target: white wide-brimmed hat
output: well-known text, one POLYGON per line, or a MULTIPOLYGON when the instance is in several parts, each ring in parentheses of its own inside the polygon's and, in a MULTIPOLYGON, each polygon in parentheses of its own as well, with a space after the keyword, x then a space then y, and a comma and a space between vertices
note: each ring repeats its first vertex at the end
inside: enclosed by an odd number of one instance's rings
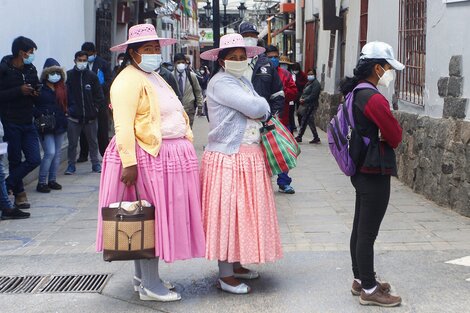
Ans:
POLYGON ((406 67, 403 64, 395 59, 393 49, 390 45, 384 42, 375 41, 365 44, 361 51, 360 59, 384 59, 396 70, 402 70, 406 67))
POLYGON ((149 41, 159 41, 160 47, 173 44, 177 42, 177 40, 172 38, 162 38, 158 37, 155 27, 151 24, 139 24, 133 26, 129 29, 128 36, 128 40, 125 42, 110 48, 111 51, 115 51, 122 52, 126 50, 128 45, 130 44, 149 41))
POLYGON ((242 36, 239 34, 234 33, 225 35, 220 38, 220 47, 209 50, 202 53, 200 57, 205 60, 213 61, 217 60, 219 52, 225 49, 234 48, 244 48, 246 51, 247 57, 250 58, 258 55, 264 52, 266 48, 255 46, 246 46, 242 36))

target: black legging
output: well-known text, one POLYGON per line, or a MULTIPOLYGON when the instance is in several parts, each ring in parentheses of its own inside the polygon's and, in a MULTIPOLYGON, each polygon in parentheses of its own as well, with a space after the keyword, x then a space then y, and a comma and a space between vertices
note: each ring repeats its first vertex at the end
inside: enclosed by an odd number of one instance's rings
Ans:
POLYGON ((390 194, 390 175, 376 175, 359 173, 351 177, 351 181, 356 190, 355 212, 353 226, 350 241, 350 250, 354 277, 361 280, 362 286, 365 289, 373 288, 376 284, 374 265, 374 243, 379 231, 380 225, 385 214, 388 205, 390 194))

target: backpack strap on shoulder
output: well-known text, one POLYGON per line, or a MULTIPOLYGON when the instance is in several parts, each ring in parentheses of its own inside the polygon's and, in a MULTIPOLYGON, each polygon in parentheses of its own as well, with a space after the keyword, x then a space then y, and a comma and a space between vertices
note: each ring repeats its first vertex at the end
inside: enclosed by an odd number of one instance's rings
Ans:
POLYGON ((354 93, 356 90, 363 89, 373 89, 377 91, 379 90, 372 84, 368 82, 363 82, 356 85, 356 86, 353 90, 354 93))

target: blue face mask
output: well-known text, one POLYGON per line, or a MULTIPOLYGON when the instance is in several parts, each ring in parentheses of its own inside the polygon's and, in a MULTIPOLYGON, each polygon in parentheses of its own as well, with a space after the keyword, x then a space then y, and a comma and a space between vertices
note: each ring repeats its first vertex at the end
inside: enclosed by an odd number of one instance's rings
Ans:
POLYGON ((28 55, 28 58, 24 58, 23 60, 24 64, 28 64, 26 65, 32 64, 33 60, 34 62, 35 57, 36 56, 32 53, 28 55))
POLYGON ((92 56, 88 56, 88 62, 92 63, 93 62, 95 61, 96 57, 96 55, 90 55, 92 56))
POLYGON ((271 57, 270 59, 274 66, 275 67, 277 68, 279 65, 279 58, 277 57, 271 57))

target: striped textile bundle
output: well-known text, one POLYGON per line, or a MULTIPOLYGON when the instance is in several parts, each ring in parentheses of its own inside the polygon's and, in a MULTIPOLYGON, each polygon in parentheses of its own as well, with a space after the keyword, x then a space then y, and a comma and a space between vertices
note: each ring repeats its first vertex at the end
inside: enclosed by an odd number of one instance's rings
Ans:
POLYGON ((297 162, 297 158, 300 153, 300 147, 291 133, 277 118, 272 117, 263 123, 263 127, 260 129, 261 133, 261 140, 265 158, 270 169, 272 175, 276 175, 296 167, 297 162))

